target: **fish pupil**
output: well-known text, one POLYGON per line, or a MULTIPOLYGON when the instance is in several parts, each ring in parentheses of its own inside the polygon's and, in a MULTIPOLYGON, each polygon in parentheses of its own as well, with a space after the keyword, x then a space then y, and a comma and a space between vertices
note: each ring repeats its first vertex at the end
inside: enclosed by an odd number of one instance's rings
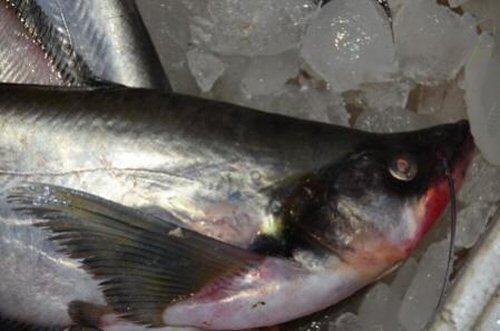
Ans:
POLYGON ((415 162, 410 155, 400 155, 393 159, 392 163, 389 167, 389 170, 392 176, 397 179, 403 181, 409 181, 413 180, 416 176, 417 172, 417 166, 415 162))
POLYGON ((404 159, 400 158, 395 162, 397 163, 397 167, 399 171, 405 174, 409 174, 408 173, 410 169, 410 166, 408 161, 404 159))

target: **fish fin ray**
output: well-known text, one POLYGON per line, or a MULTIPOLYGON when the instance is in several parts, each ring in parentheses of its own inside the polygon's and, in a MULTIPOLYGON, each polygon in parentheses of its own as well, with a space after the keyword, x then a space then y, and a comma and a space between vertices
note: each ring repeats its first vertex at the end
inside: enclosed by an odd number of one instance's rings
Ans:
POLYGON ((52 240, 58 243, 71 257, 80 259, 87 270, 99 280, 108 304, 121 316, 138 323, 153 326, 163 326, 161 315, 166 307, 195 293, 214 280, 240 271, 253 266, 262 257, 168 222, 89 194, 60 187, 42 184, 30 184, 12 189, 8 195, 7 200, 15 210, 39 217, 43 220, 36 225, 51 231, 54 236, 52 240))

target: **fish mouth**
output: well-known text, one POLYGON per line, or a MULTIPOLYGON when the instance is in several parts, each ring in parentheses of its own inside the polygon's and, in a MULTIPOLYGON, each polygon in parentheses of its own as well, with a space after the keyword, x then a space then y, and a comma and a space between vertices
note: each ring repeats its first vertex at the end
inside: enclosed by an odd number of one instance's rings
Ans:
POLYGON ((446 209, 450 201, 450 190, 448 176, 451 176, 456 192, 460 189, 476 149, 468 121, 464 120, 454 124, 450 129, 443 133, 443 141, 446 142, 436 150, 437 161, 444 165, 436 167, 436 174, 420 200, 418 208, 418 213, 420 216, 421 224, 415 236, 407 248, 410 252, 416 245, 427 233, 442 215, 446 209))

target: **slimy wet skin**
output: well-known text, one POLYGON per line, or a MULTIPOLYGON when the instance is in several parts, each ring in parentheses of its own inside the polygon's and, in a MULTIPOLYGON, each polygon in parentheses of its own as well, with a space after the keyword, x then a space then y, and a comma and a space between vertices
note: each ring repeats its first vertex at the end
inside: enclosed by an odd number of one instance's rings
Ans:
POLYGON ((1 149, 5 151, 0 178, 4 184, 0 223, 1 268, 0 313, 3 319, 18 323, 59 328, 80 324, 105 330, 143 330, 149 326, 164 329, 177 326, 219 330, 234 330, 279 324, 332 305, 385 274, 405 259, 437 220, 449 201, 442 159, 446 159, 458 187, 474 149, 467 122, 460 122, 407 133, 381 135, 273 115, 195 98, 142 90, 109 89, 91 90, 65 90, 4 85, 0 87, 0 117, 3 124, 1 149))

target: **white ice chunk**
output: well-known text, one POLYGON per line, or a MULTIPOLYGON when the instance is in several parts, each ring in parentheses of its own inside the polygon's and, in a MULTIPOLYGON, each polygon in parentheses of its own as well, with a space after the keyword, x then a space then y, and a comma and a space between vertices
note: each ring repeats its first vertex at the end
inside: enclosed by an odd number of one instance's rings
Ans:
POLYGON ((215 82, 224 72, 226 65, 218 58, 214 55, 197 48, 194 48, 188 51, 187 56, 189 67, 199 86, 204 93, 210 90, 215 82))
POLYGON ((444 82, 440 84, 432 86, 420 85, 413 91, 413 105, 416 109, 417 113, 422 114, 431 115, 436 121, 436 123, 446 123, 458 121, 467 117, 466 111, 465 94, 463 87, 463 74, 459 74, 454 80, 444 82))
POLYGON ((414 258, 409 258, 397 271, 390 285, 383 283, 379 283, 372 287, 366 294, 358 312, 359 319, 362 327, 361 330, 388 331, 401 329, 398 318, 394 313, 398 311, 403 298, 415 274, 417 267, 417 263, 414 258))
POLYGON ((240 105, 244 105, 248 102, 249 96, 243 89, 241 85, 242 71, 243 73, 248 66, 250 61, 247 57, 236 56, 224 57, 220 56, 223 58, 223 62, 227 65, 223 75, 217 80, 209 94, 204 96, 218 100, 240 105))
POLYGON ((290 49, 296 47, 309 19, 318 10, 313 0, 289 0, 285 1, 265 0, 253 0, 249 1, 233 0, 208 0, 208 17, 199 17, 192 21, 191 33, 193 34, 193 42, 202 44, 214 52, 226 55, 243 55, 247 56, 260 55, 270 55, 277 54, 290 49))
POLYGON ((430 245, 420 261, 418 270, 407 291, 399 312, 399 318, 400 322, 406 331, 419 331, 423 330, 426 324, 430 319, 435 308, 442 288, 447 263, 448 249, 448 240, 444 240, 430 245))
POLYGON ((283 90, 268 96, 253 96, 246 105, 258 109, 269 112, 282 114, 293 117, 322 122, 343 125, 348 125, 349 116, 344 106, 341 96, 330 91, 320 92, 312 86, 308 84, 303 86, 287 85, 283 90))
POLYGON ((467 111, 471 125, 471 129, 477 145, 487 160, 494 164, 500 165, 500 86, 499 82, 500 72, 500 51, 495 48, 493 38, 487 33, 483 33, 480 38, 480 41, 474 54, 466 65, 465 76, 466 102, 468 107, 467 111))
POLYGON ((163 67, 175 92, 187 94, 199 95, 199 89, 197 84, 190 71, 187 63, 186 54, 190 37, 189 27, 187 23, 191 14, 181 1, 161 2, 153 4, 149 2, 138 1, 137 5, 139 9, 160 58, 163 67))
POLYGON ((494 203, 500 201, 500 167, 496 167, 491 165, 479 154, 473 161, 467 174, 464 182, 458 196, 459 200, 468 203, 479 201, 481 202, 494 203))
POLYGON ((329 331, 359 331, 363 330, 359 319, 357 315, 353 314, 354 313, 346 312, 348 313, 344 313, 338 317, 335 321, 336 322, 331 322, 331 324, 329 328, 329 331))
POLYGON ((374 132, 384 133, 408 131, 420 129, 430 126, 433 124, 432 120, 426 116, 417 114, 408 110, 397 108, 392 108, 382 111, 364 111, 357 119, 354 127, 358 129, 374 132))
POLYGON ((262 56, 254 57, 245 71, 242 80, 243 87, 248 94, 253 95, 262 95, 271 94, 277 92, 283 88, 285 83, 290 79, 298 75, 299 67, 299 59, 296 51, 289 51, 279 55, 273 56, 262 56))
POLYGON ((301 54, 312 70, 329 82, 334 90, 341 92, 356 88, 362 83, 388 81, 396 71, 395 56, 395 50, 389 23, 386 15, 382 8, 375 1, 357 0, 337 0, 330 2, 323 7, 319 14, 309 27, 302 43, 301 54))
POLYGON ((228 66, 222 76, 218 79, 210 93, 204 96, 273 113, 277 113, 293 117, 343 125, 348 125, 349 115, 346 111, 342 96, 336 92, 326 89, 324 85, 317 81, 311 79, 299 78, 285 85, 278 91, 272 94, 266 95, 253 94, 248 93, 241 82, 241 72, 244 72, 249 66, 250 60, 246 57, 235 56, 237 57, 224 57, 224 61, 228 66))
MULTIPOLYGON (((205 6, 203 2, 198 1, 194 2, 185 0, 183 1, 159 1, 153 4, 149 2, 141 1, 136 2, 141 14, 144 18, 144 20, 148 25, 149 31, 152 35, 156 45, 161 39, 156 40, 156 35, 164 36, 167 35, 175 41, 176 45, 171 44, 166 46, 174 47, 177 45, 186 49, 191 38, 190 34, 189 23, 190 17, 204 10, 205 6)), ((169 50, 162 47, 157 50, 161 57, 164 51, 169 50)))
POLYGON ((327 111, 328 119, 328 123, 333 124, 345 126, 349 126, 350 115, 347 111, 345 103, 341 95, 333 91, 329 90, 330 91, 324 92, 326 97, 328 106, 327 111))
POLYGON ((404 263, 401 267, 397 270, 396 275, 392 282, 390 284, 390 289, 393 294, 395 298, 399 299, 401 301, 405 295, 408 288, 414 276, 417 269, 418 265, 416 261, 413 257, 409 257, 404 263))
POLYGON ((387 83, 381 83, 363 84, 360 89, 361 94, 360 97, 362 101, 368 109, 378 110, 382 111, 391 108, 404 108, 407 106, 409 94, 411 89, 411 84, 408 82, 389 82, 387 83))
POLYGON ((388 330, 397 330, 399 326, 397 318, 394 317, 394 312, 398 310, 400 301, 391 291, 390 287, 386 283, 379 282, 369 290, 370 291, 366 294, 358 312, 358 316, 362 327, 361 330, 369 331, 388 330))
POLYGON ((469 248, 473 246, 483 231, 486 225, 492 209, 491 205, 483 202, 477 202, 470 204, 459 212, 457 216, 457 234, 455 244, 458 247, 469 248))
POLYGON ((421 83, 427 83, 435 81, 450 79, 456 76, 461 67, 465 64, 477 41, 477 35, 475 31, 475 23, 469 15, 459 16, 446 7, 438 4, 432 0, 412 0, 405 3, 394 20, 394 31, 398 56, 402 69, 407 77, 411 78, 421 83))

